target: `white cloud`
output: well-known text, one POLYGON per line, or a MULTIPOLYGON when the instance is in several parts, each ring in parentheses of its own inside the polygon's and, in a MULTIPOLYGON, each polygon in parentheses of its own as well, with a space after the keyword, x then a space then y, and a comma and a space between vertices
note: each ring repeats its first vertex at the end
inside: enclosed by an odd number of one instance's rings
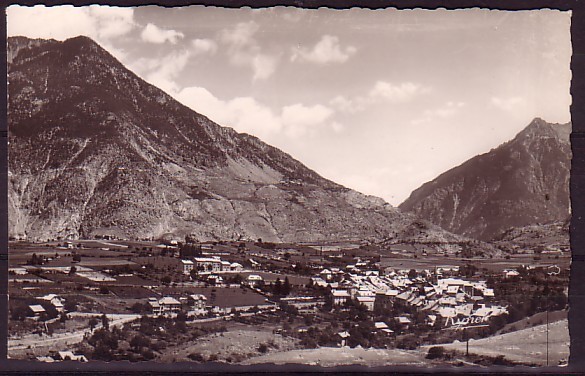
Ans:
POLYGON ((319 64, 342 63, 348 60, 352 55, 356 53, 357 49, 353 46, 341 47, 338 36, 324 35, 321 39, 312 49, 302 48, 294 49, 291 57, 291 61, 300 60, 298 61, 309 62, 319 64))
POLYGON ((457 102, 449 101, 440 107, 432 110, 425 110, 422 114, 422 116, 416 118, 411 121, 411 124, 416 125, 424 124, 428 124, 439 119, 446 119, 451 117, 457 114, 465 106, 465 102, 457 102))
POLYGON ((307 106, 299 103, 285 106, 276 113, 266 105, 251 97, 239 97, 229 100, 221 100, 204 88, 198 87, 187 87, 174 94, 175 98, 184 104, 198 112, 203 114, 219 124, 232 127, 239 132, 249 133, 266 140, 270 139, 275 140, 284 136, 290 139, 300 138, 314 135, 317 131, 330 129, 336 132, 343 131, 343 126, 331 120, 334 111, 326 106, 320 105, 307 106))
POLYGON ((424 94, 429 92, 429 89, 417 84, 411 82, 407 82, 397 85, 383 81, 377 81, 369 94, 370 98, 375 99, 380 99, 394 103, 401 102, 406 102, 412 99, 419 94, 424 94))
POLYGON ((217 51, 218 47, 216 42, 210 39, 194 39, 191 43, 193 47, 193 52, 195 55, 206 54, 215 54, 217 51))
POLYGON ((259 29, 259 25, 255 21, 250 21, 237 24, 237 25, 230 29, 225 29, 220 32, 220 38, 223 42, 232 46, 235 48, 242 48, 256 45, 256 40, 255 42, 254 36, 259 29))
POLYGON ((395 104, 409 102, 422 95, 427 94, 432 90, 428 87, 410 82, 395 84, 383 81, 377 81, 367 94, 354 96, 349 98, 342 95, 339 95, 330 100, 329 104, 333 107, 342 112, 351 114, 363 111, 370 105, 378 103, 390 103, 395 104))
POLYGON ((8 36, 24 36, 32 38, 37 38, 63 40, 81 35, 89 37, 99 43, 120 60, 124 60, 126 55, 124 51, 113 47, 112 42, 115 39, 125 35, 137 27, 134 18, 134 8, 125 8, 93 5, 86 7, 75 7, 68 5, 47 7, 42 5, 38 5, 31 7, 13 5, 7 8, 7 28, 8 36))
POLYGON ((48 7, 41 5, 30 7, 13 5, 7 8, 7 30, 9 36, 21 35, 33 38, 52 38, 58 40, 63 40, 80 35, 84 35, 97 40, 117 37, 126 34, 136 27, 133 17, 133 9, 92 5, 88 7, 74 7, 70 5, 48 7))
POLYGON ((280 57, 263 52, 255 37, 255 35, 259 29, 259 25, 253 21, 243 23, 240 23, 229 29, 222 30, 219 34, 220 41, 228 46, 227 52, 230 62, 235 65, 244 66, 248 66, 253 69, 254 74, 253 79, 255 80, 268 78, 275 72, 280 57))
MULTIPOLYGON (((283 108, 281 116, 282 122, 285 128, 285 132, 289 137, 298 138, 305 136, 305 135, 314 131, 316 127, 326 125, 328 120, 334 112, 331 109, 322 105, 317 105, 309 107, 301 104, 294 104, 283 108)), ((332 128, 338 127, 340 125, 334 125, 332 128)))
POLYGON ((278 59, 273 56, 262 54, 256 54, 252 59, 252 65, 254 72, 253 79, 265 79, 271 76, 275 71, 278 63, 278 59))
POLYGON ((179 90, 179 85, 174 81, 185 67, 191 56, 191 51, 182 50, 173 52, 161 58, 151 58, 153 59, 142 58, 130 63, 129 68, 140 76, 145 78, 145 80, 172 95, 175 92, 179 90))
POLYGON ((172 44, 177 44, 178 40, 183 38, 184 34, 180 32, 170 29, 166 30, 160 28, 152 23, 148 23, 141 33, 141 39, 146 42, 160 44, 168 42, 172 44))
POLYGON ((262 138, 267 138, 279 132, 283 127, 281 119, 273 113, 271 109, 250 97, 240 97, 225 101, 221 100, 216 97, 205 88, 197 87, 187 87, 176 93, 175 98, 187 106, 204 115, 216 122, 222 125, 231 127, 240 132, 249 133, 262 138))
POLYGON ((89 15, 97 20, 97 31, 99 39, 106 39, 118 37, 126 34, 133 30, 136 26, 134 19, 133 9, 129 8, 118 8, 106 6, 97 6, 93 5, 89 7, 89 15))
POLYGON ((491 97, 490 103, 494 106, 502 110, 511 112, 523 107, 526 106, 527 103, 525 99, 521 97, 507 97, 509 98, 491 97))
POLYGON ((342 95, 338 95, 329 102, 331 106, 342 112, 353 114, 365 110, 365 107, 367 100, 364 96, 359 96, 352 98, 348 98, 342 95))

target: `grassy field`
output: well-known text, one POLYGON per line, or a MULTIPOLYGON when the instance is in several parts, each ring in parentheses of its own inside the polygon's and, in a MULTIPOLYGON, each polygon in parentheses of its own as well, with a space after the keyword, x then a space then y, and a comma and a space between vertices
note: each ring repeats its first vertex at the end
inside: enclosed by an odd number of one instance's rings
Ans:
MULTIPOLYGON (((480 355, 484 355, 494 357, 502 355, 507 359, 512 361, 539 365, 544 366, 547 362, 547 325, 540 325, 509 333, 477 340, 470 340, 469 345, 469 352, 480 355)), ((568 322, 566 319, 549 324, 548 343, 548 357, 549 365, 554 366, 558 365, 563 360, 567 360, 569 355, 569 342, 568 322)), ((466 342, 454 342, 456 343, 437 345, 449 350, 456 350, 462 352, 466 351, 466 342)), ((426 353, 431 346, 423 346, 421 349, 422 353, 426 353)))
POLYGON ((558 265, 561 269, 570 267, 570 254, 563 254, 558 259, 554 256, 548 255, 541 255, 541 260, 534 260, 534 255, 511 255, 510 259, 500 258, 487 259, 483 258, 472 258, 472 259, 453 257, 434 256, 430 255, 416 258, 393 255, 383 255, 382 266, 399 269, 415 269, 419 270, 424 269, 432 270, 436 267, 463 266, 468 264, 472 264, 479 268, 485 268, 493 272, 500 272, 506 269, 515 268, 523 265, 540 266, 558 265))
POLYGON ((216 356, 216 361, 223 361, 236 363, 248 358, 261 355, 258 349, 261 344, 266 344, 269 352, 284 351, 295 348, 297 340, 292 338, 273 334, 271 330, 257 327, 251 328, 245 325, 232 323, 228 327, 228 331, 223 333, 216 333, 177 345, 170 348, 156 360, 162 362, 191 361, 188 357, 191 354, 200 354, 205 361, 216 356))
POLYGON ((371 366, 371 367, 392 365, 396 366, 400 365, 421 366, 429 365, 430 361, 426 360, 424 355, 418 352, 395 349, 388 350, 384 349, 364 349, 359 347, 355 348, 344 347, 340 348, 323 347, 323 348, 300 350, 294 350, 283 352, 276 352, 257 357, 251 358, 241 363, 244 364, 259 364, 263 363, 286 364, 302 364, 317 365, 325 367, 330 367, 355 364, 371 366))

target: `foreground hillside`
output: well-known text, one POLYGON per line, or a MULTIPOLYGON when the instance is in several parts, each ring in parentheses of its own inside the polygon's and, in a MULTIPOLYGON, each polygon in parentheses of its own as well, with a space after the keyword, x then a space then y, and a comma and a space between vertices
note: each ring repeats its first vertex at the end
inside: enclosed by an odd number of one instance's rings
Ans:
MULTIPOLYGON (((520 362, 542 366, 546 365, 547 357, 547 341, 548 343, 548 360, 550 366, 556 366, 567 361, 569 354, 569 341, 568 322, 567 319, 551 323, 548 325, 548 339, 547 336, 547 324, 540 325, 529 328, 491 337, 475 340, 470 340, 469 345, 469 352, 474 354, 495 357, 502 355, 508 360, 515 362, 520 362)), ((466 342, 456 342, 451 344, 439 345, 446 349, 451 350, 456 350, 465 354, 466 348, 466 342)), ((425 351, 432 346, 424 346, 421 351, 425 351)))
POLYGON ((403 210, 411 212, 449 231, 481 240, 490 240, 512 227, 517 227, 568 220, 570 207, 569 185, 571 152, 569 138, 572 124, 550 124, 540 119, 535 119, 512 140, 485 154, 474 157, 461 165, 448 171, 414 191, 408 199, 398 207, 403 210))
MULTIPOLYGON (((223 127, 177 102, 165 93, 140 79, 89 38, 79 37, 62 42, 15 37, 8 40, 9 102, 9 232, 11 237, 33 240, 103 236, 149 239, 170 233, 180 238, 189 233, 202 240, 223 239, 263 239, 269 241, 306 241, 336 239, 384 239, 392 232, 399 232, 414 221, 414 215, 405 215, 379 198, 364 195, 325 179, 290 156, 252 136, 223 127)), ((434 226, 428 236, 438 241, 448 241, 458 238, 434 226)))

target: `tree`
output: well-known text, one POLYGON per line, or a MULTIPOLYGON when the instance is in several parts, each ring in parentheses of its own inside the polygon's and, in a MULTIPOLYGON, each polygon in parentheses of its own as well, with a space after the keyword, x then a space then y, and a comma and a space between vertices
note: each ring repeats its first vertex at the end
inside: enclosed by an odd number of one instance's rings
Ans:
POLYGON ((32 312, 26 304, 17 304, 16 306, 11 309, 11 317, 13 320, 17 320, 22 321, 26 318, 30 316, 32 316, 32 312))
POLYGON ((137 302, 133 304, 130 309, 133 313, 139 314, 146 311, 146 309, 145 305, 138 302, 137 302))
POLYGON ((278 296, 280 296, 282 293, 282 286, 280 278, 277 278, 275 283, 273 287, 273 293, 278 296))
POLYGON ((98 320, 94 317, 93 317, 89 320, 88 324, 90 328, 90 329, 92 332, 97 325, 98 323, 98 320))
POLYGON ((291 291, 291 287, 290 282, 287 275, 287 277, 285 277, 285 281, 283 286, 282 289, 282 295, 287 296, 289 295, 291 291))
POLYGON ((416 278, 417 277, 417 273, 415 269, 411 269, 408 273, 408 278, 411 279, 411 280, 416 278))
POLYGON ((113 359, 113 355, 112 350, 105 345, 103 344, 98 344, 100 345, 96 346, 93 352, 92 357, 97 360, 108 361, 112 361, 113 359))
POLYGON ((45 310, 44 314, 41 315, 40 320, 44 321, 56 318, 59 316, 59 313, 55 307, 50 302, 46 301, 40 301, 39 303, 45 310))
POLYGON ((109 321, 106 315, 107 314, 102 314, 101 319, 102 324, 103 328, 107 330, 109 327, 109 321))
POLYGON ((65 312, 61 312, 59 320, 61 323, 65 323, 67 319, 67 316, 65 312))
POLYGON ((147 338, 140 334, 138 334, 132 338, 129 344, 131 347, 135 352, 139 352, 142 348, 147 347, 149 347, 151 343, 150 342, 147 338))
POLYGON ((445 354, 445 350, 443 347, 439 346, 434 346, 429 349, 429 350, 426 357, 428 359, 436 359, 443 358, 445 354))
POLYGON ((28 264, 33 265, 41 265, 42 263, 42 258, 43 257, 39 258, 36 253, 33 253, 30 260, 28 260, 28 264))
POLYGON ((76 266, 71 266, 69 272, 69 276, 71 276, 75 274, 77 270, 76 266))

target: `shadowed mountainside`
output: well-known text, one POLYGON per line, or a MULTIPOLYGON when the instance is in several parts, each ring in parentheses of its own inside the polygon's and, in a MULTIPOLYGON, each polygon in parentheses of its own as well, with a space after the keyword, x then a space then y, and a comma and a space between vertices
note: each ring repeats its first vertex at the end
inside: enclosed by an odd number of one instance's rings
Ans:
MULTIPOLYGON (((410 214, 404 214, 379 198, 364 195, 323 178, 287 154, 253 137, 219 125, 179 103, 162 91, 140 79, 89 38, 77 37, 62 42, 14 37, 8 40, 9 101, 9 232, 11 237, 35 240, 111 235, 121 238, 153 239, 170 232, 180 238, 189 233, 201 239, 262 239, 266 241, 302 241, 356 239, 379 240, 410 225, 416 218, 410 214)), ((427 238, 439 241, 456 240, 460 238, 431 224, 427 238)))
POLYGON ((541 224, 567 220, 570 214, 569 178, 571 152, 569 138, 571 131, 571 124, 550 124, 537 117, 512 140, 485 154, 474 157, 461 165, 442 174, 434 180, 423 185, 412 193, 410 197, 398 207, 403 210, 411 212, 451 232, 483 240, 490 240, 512 227, 519 227, 535 224, 541 224))

